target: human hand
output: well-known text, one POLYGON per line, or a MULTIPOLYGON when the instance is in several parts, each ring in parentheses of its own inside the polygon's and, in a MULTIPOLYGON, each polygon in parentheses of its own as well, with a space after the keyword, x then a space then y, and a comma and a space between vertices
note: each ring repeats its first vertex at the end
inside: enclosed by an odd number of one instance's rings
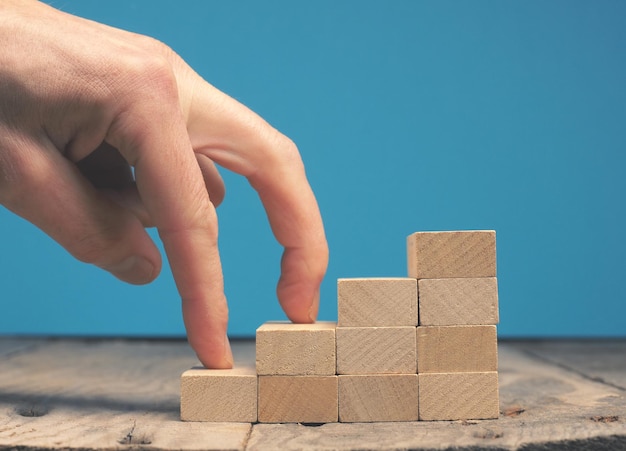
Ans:
POLYGON ((102 267, 124 281, 140 284, 152 281, 162 268, 159 252, 143 227, 155 226, 164 245, 182 301, 184 319, 190 343, 205 366, 215 368, 232 367, 232 355, 226 334, 228 315, 217 243, 217 218, 215 208, 224 197, 224 186, 214 163, 245 176, 259 194, 277 240, 284 246, 277 296, 288 317, 295 322, 313 322, 317 316, 320 284, 327 266, 328 251, 320 214, 296 146, 255 114, 204 81, 171 49, 152 39, 65 14, 37 1, 0 0, 0 203, 42 229, 78 259, 102 267))

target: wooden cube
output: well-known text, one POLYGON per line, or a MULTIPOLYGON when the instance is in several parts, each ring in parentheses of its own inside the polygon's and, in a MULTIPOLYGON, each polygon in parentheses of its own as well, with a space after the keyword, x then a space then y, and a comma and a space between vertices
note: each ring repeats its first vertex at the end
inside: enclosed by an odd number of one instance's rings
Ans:
POLYGON ((352 279, 339 279, 337 284, 338 300, 338 326, 359 326, 363 327, 378 326, 417 326, 417 284, 415 279, 411 278, 356 278, 352 279))
POLYGON ((418 421, 418 378, 417 374, 390 374, 386 375, 339 375, 339 422, 376 422, 399 421, 418 421))
POLYGON ((441 420, 462 420, 499 418, 498 372, 478 372, 476 373, 429 373, 419 374, 419 419, 424 421, 441 420))
POLYGON ((418 326, 417 331, 417 373, 481 372, 497 371, 497 339, 496 326, 488 325, 486 326, 418 326))
POLYGON ((254 366, 244 366, 226 370, 213 370, 201 368, 195 368, 185 371, 181 377, 181 420, 186 421, 227 422, 257 422, 257 378, 254 366))
POLYGON ((337 373, 342 375, 400 373, 408 374, 416 373, 416 327, 337 327, 336 331, 337 341, 337 373))
POLYGON ((457 278, 476 277, 496 277, 496 256, 495 231, 451 231, 449 232, 418 232, 411 235, 407 238, 408 270, 408 276, 420 279, 457 278))
POLYGON ((258 328, 256 332, 256 367, 258 375, 336 375, 336 365, 335 322, 320 322, 312 324, 295 324, 284 322, 268 322, 258 328))
POLYGON ((423 279, 418 281, 419 289, 419 307, 420 325, 494 325, 499 322, 498 305, 498 293, 497 280, 494 276, 485 278, 463 278, 423 279))
POLYGON ((317 423, 338 422, 338 383, 337 376, 259 376, 258 421, 264 423, 317 423))

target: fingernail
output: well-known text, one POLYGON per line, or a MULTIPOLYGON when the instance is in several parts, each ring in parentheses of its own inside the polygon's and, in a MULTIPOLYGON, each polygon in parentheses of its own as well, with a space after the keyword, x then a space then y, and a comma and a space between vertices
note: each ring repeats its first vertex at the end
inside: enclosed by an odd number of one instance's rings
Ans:
POLYGON ((309 309, 308 314, 309 318, 311 322, 315 322, 316 321, 319 310, 320 296, 320 289, 318 288, 315 293, 313 297, 313 300, 309 309))
POLYGON ((155 267, 149 260, 139 256, 131 256, 117 264, 105 267, 104 268, 120 279, 133 284, 144 284, 150 282, 153 278, 155 267))
POLYGON ((228 367, 233 367, 234 363, 234 360, 231 346, 229 340, 228 336, 226 334, 224 341, 224 358, 226 363, 228 367))

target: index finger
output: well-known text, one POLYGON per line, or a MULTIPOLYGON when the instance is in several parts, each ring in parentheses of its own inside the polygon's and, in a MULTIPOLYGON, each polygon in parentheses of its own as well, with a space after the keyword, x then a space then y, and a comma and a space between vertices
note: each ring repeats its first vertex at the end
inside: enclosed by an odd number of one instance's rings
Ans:
MULTIPOLYGON (((210 368, 231 368, 233 363, 232 355, 227 337, 228 312, 223 287, 223 279, 217 244, 217 217, 204 184, 202 175, 191 146, 176 92, 167 90, 156 102, 135 102, 131 110, 122 113, 116 118, 109 131, 107 141, 119 149, 130 164, 134 166, 138 190, 163 242, 176 284, 182 299, 183 315, 190 344, 203 364, 210 368)), ((175 85, 170 89, 177 90, 175 85)))
POLYGON ((322 220, 318 205, 307 178, 302 160, 295 144, 246 107, 199 79, 196 84, 189 112, 188 127, 194 150, 207 156, 217 163, 246 177, 258 193, 267 213, 275 237, 285 247, 281 265, 281 276, 277 289, 278 298, 288 317, 295 322, 314 322, 317 316, 319 304, 319 289, 328 264, 328 249, 322 220))

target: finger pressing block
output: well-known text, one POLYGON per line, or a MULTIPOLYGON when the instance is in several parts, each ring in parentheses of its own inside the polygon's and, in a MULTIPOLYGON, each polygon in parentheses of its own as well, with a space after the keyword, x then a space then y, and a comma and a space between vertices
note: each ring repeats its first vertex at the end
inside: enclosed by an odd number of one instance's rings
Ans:
POLYGON ((335 334, 336 322, 320 322, 312 324, 295 324, 284 322, 267 322, 257 329, 256 336, 256 367, 258 375, 307 375, 330 376, 336 374, 336 349, 335 334))
POLYGON ((241 366, 233 369, 223 370, 214 370, 202 368, 193 368, 184 372, 181 378, 181 420, 186 421, 237 422, 257 422, 257 378, 254 366, 241 366))

